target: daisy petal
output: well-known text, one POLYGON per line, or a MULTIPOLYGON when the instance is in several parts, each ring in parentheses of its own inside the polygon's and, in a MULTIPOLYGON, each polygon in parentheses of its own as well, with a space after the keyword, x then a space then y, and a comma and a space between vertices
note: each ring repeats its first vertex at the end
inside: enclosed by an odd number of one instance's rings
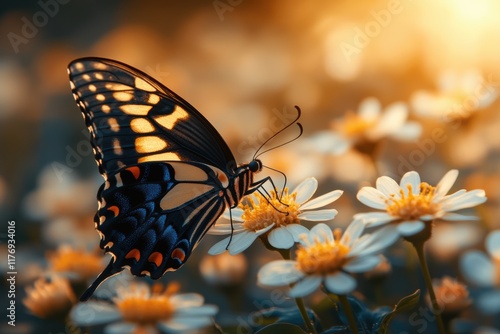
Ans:
POLYGON ((373 269, 374 268, 381 262, 381 257, 376 255, 370 255, 368 256, 358 257, 350 261, 350 262, 343 266, 343 269, 351 273, 359 273, 366 272, 373 269))
POLYGON ((458 170, 454 169, 449 171, 448 171, 439 182, 436 187, 435 192, 434 199, 439 200, 445 196, 449 191, 455 182, 457 178, 459 173, 458 170))
POLYGON ((376 189, 377 189, 381 192, 387 197, 392 196, 394 196, 394 198, 399 199, 400 197, 400 191, 401 189, 397 182, 391 178, 387 176, 383 176, 378 178, 377 177, 376 185, 376 189))
POLYGON ((356 280, 348 274, 339 271, 334 274, 326 276, 324 284, 327 290, 335 294, 344 295, 352 292, 356 287, 356 280))
MULTIPOLYGON (((484 313, 488 315, 493 315, 500 311, 500 291, 496 290, 497 291, 493 290, 486 293, 481 294, 477 299, 477 304, 479 309, 484 313)), ((499 334, 500 332, 494 329, 484 329, 482 330, 480 329, 475 332, 475 334, 499 334)))
POLYGON ((70 317, 76 325, 84 327, 87 326, 104 324, 112 322, 120 319, 121 315, 117 309, 117 308, 107 303, 101 302, 97 302, 89 301, 89 302, 77 304, 71 311, 70 317))
POLYGON ((208 251, 208 254, 212 255, 216 255, 224 253, 227 249, 228 245, 229 245, 230 237, 227 237, 213 245, 208 251))
POLYGON ((178 315, 173 318, 169 321, 163 322, 159 322, 158 326, 163 332, 172 333, 184 332, 206 327, 212 324, 213 320, 211 317, 203 316, 194 317, 190 316, 186 316, 178 315))
POLYGON ((414 235, 420 232, 425 228, 425 224, 421 221, 417 220, 418 221, 407 221, 397 224, 397 229, 402 236, 409 236, 414 235))
POLYGON ((456 197, 451 200, 446 197, 443 200, 442 206, 442 210, 447 211, 454 211, 472 207, 476 206, 483 203, 487 200, 484 190, 478 189, 464 193, 460 196, 456 197))
POLYGON ((270 245, 278 249, 287 249, 291 248, 294 244, 294 238, 292 234, 288 231, 286 227, 282 227, 274 229, 269 233, 268 237, 268 241, 270 245))
POLYGON ((397 130, 390 135, 390 137, 396 139, 400 141, 412 141, 417 139, 421 136, 422 132, 422 127, 420 123, 412 121, 408 121, 402 126, 397 130))
POLYGON ((496 230, 494 231, 489 233, 489 234, 486 239, 485 245, 488 252, 491 256, 500 256, 500 230, 496 230))
POLYGON ((358 221, 354 220, 356 221, 351 222, 343 234, 340 243, 350 247, 353 242, 357 240, 362 233, 364 229, 365 226, 362 221, 358 221))
POLYGON ((300 207, 300 211, 314 209, 325 206, 335 201, 343 194, 343 190, 335 190, 323 195, 316 198, 308 202, 301 206, 300 207))
POLYGON ((257 277, 259 284, 266 286, 285 286, 298 281, 299 280, 304 277, 305 274, 298 269, 296 261, 286 260, 276 260, 268 263, 261 268, 258 273, 257 277))
POLYGON ((235 255, 240 253, 247 249, 256 240, 259 235, 258 233, 252 232, 245 232, 235 235, 233 235, 233 241, 232 239, 230 246, 229 244, 228 250, 230 255, 235 255))
POLYGON ((289 293, 289 296, 294 298, 301 297, 305 296, 310 294, 316 290, 320 287, 322 281, 322 277, 320 276, 307 276, 295 284, 289 293))
POLYGON ((207 233, 211 235, 226 235, 232 233, 239 233, 245 230, 242 223, 233 223, 231 228, 231 224, 230 222, 226 223, 220 223, 218 222, 212 226, 207 233))
POLYGON ((181 293, 183 294, 178 294, 174 295, 170 298, 173 304, 176 305, 176 309, 193 308, 199 307, 199 306, 203 305, 204 301, 204 299, 202 295, 195 293, 181 293))
POLYGON ((301 239, 301 235, 306 235, 310 232, 309 231, 305 226, 298 224, 291 224, 286 226, 287 229, 292 235, 295 242, 299 242, 301 239))
POLYGON ((392 226, 387 226, 380 229, 371 234, 364 235, 360 238, 353 244, 349 253, 349 257, 353 257, 355 256, 360 257, 369 255, 379 253, 393 244, 398 240, 400 236, 397 227, 390 225, 392 226))
POLYGON ((470 251, 465 253, 460 260, 460 266, 463 274, 466 279, 470 282, 479 286, 488 287, 494 286, 494 267, 490 259, 483 252, 479 251, 470 251))
POLYGON ((337 215, 338 211, 334 209, 327 209, 323 210, 320 210, 301 212, 297 217, 302 220, 311 221, 324 221, 333 219, 336 215, 337 215))
POLYGON ((395 217, 394 217, 389 214, 385 212, 371 212, 367 213, 363 213, 355 214, 353 218, 355 219, 353 220, 360 220, 368 227, 374 227, 385 224, 394 220, 395 220, 395 217))
POLYGON ((403 126, 408 116, 408 110, 407 106, 403 103, 394 103, 386 108, 385 112, 381 116, 378 122, 374 128, 370 132, 370 137, 374 139, 380 138, 388 135, 393 133, 397 130, 403 126))
POLYGON ((185 308, 176 310, 176 314, 186 316, 191 316, 195 317, 204 316, 214 316, 217 314, 218 310, 217 306, 213 305, 201 305, 203 306, 185 308))
POLYGON ((333 233, 330 227, 324 223, 320 223, 316 225, 310 230, 310 232, 309 236, 311 240, 318 240, 319 242, 323 242, 327 241, 329 242, 333 242, 333 233))
POLYGON ((295 202, 300 205, 304 203, 310 199, 316 191, 318 186, 318 181, 313 177, 306 179, 299 184, 291 193, 292 193, 296 192, 297 194, 295 202))
POLYGON ((358 113, 360 117, 367 121, 372 121, 376 120, 379 116, 381 112, 381 105, 379 101, 375 98, 373 97, 368 97, 361 102, 358 108, 358 113))
POLYGON ((377 209, 385 210, 386 206, 386 196, 380 191, 372 187, 362 187, 358 192, 356 197, 359 201, 368 206, 377 209))
POLYGON ((445 213, 444 215, 440 217, 440 219, 450 221, 471 221, 478 220, 478 217, 476 216, 469 215, 465 215, 454 213, 445 213))
POLYGON ((403 175, 403 176, 400 182, 400 186, 406 195, 408 195, 408 186, 411 185, 412 193, 416 195, 420 194, 420 185, 421 181, 420 177, 418 173, 414 171, 410 171, 403 175))
MULTIPOLYGON (((119 323, 111 324, 105 327, 104 332, 106 334, 131 334, 136 333, 137 328, 138 330, 138 325, 126 322, 121 322, 119 323)), ((153 334, 157 331, 151 327, 147 332, 141 331, 141 333, 143 332, 146 334, 153 334)))

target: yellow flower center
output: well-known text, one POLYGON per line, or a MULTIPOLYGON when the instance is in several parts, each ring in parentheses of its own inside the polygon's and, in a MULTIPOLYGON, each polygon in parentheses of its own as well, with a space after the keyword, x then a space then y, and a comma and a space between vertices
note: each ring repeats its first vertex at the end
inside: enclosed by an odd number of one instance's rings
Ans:
POLYGON ((24 305, 35 315, 41 318, 46 318, 55 317, 59 315, 63 315, 68 312, 76 301, 76 297, 67 279, 60 277, 53 277, 50 281, 43 278, 36 280, 33 287, 26 288, 27 297, 23 301, 24 305))
POLYGON ((334 237, 334 241, 325 241, 315 240, 313 244, 303 247, 299 246, 296 252, 296 259, 299 270, 309 275, 315 274, 318 275, 324 275, 336 272, 342 268, 349 260, 347 256, 350 250, 350 248, 341 242, 341 229, 335 229, 333 233, 334 237))
POLYGON ((55 252, 47 256, 52 269, 57 272, 67 272, 76 273, 81 280, 86 280, 94 277, 102 271, 103 269, 102 257, 95 253, 91 253, 86 251, 73 249, 69 247, 61 247, 55 252))
POLYGON ((244 228, 249 230, 256 231, 260 230, 274 223, 276 228, 292 224, 298 224, 299 220, 298 215, 300 214, 299 205, 295 202, 297 194, 296 193, 288 194, 288 189, 285 188, 282 196, 279 200, 275 191, 271 191, 271 198, 267 198, 258 193, 255 193, 256 201, 251 197, 248 198, 248 202, 245 204, 240 204, 240 207, 244 212, 242 216, 244 228))
POLYGON ((162 321, 168 320, 175 313, 175 307, 171 301, 171 295, 179 289, 177 285, 172 288, 172 285, 167 286, 163 292, 161 284, 156 284, 150 291, 148 287, 136 285, 129 286, 126 290, 121 290, 119 296, 114 301, 118 309, 122 315, 125 321, 141 325, 152 325, 162 321))
POLYGON ((350 138, 363 136, 367 130, 373 126, 375 122, 367 120, 358 115, 358 114, 351 111, 348 111, 345 115, 343 119, 338 121, 334 123, 334 128, 345 136, 350 138))
POLYGON ((404 220, 414 220, 424 215, 431 215, 436 213, 439 209, 437 204, 432 202, 435 192, 435 188, 424 182, 420 183, 420 193, 417 195, 413 194, 411 185, 407 185, 408 194, 404 193, 403 189, 400 190, 400 198, 391 197, 390 199, 386 200, 387 205, 386 209, 389 214, 395 217, 398 217, 404 220))

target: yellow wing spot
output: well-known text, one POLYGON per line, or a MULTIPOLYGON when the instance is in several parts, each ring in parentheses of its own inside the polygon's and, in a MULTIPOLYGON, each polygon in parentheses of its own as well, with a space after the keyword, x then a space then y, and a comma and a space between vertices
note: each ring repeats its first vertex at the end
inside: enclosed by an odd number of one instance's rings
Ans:
POLYGON ((133 94, 126 92, 115 92, 114 91, 113 96, 116 100, 124 102, 132 100, 134 96, 133 94))
POLYGON ((79 100, 77 99, 79 98, 77 94, 73 93, 73 96, 75 100, 79 100))
POLYGON ((157 267, 161 267, 160 266, 163 260, 163 255, 159 252, 154 252, 148 257, 148 261, 156 264, 157 267))
POLYGON ((82 78, 86 81, 90 81, 91 79, 90 75, 86 74, 82 75, 82 78))
POLYGON ((154 87, 141 78, 137 77, 135 79, 135 86, 140 89, 152 92, 155 92, 156 90, 154 87))
POLYGON ((184 109, 179 106, 176 106, 174 110, 170 115, 166 115, 158 116, 154 118, 159 124, 166 128, 170 130, 172 130, 176 123, 181 120, 186 119, 187 119, 189 115, 188 114, 184 109))
POLYGON ((172 251, 171 256, 172 259, 177 259, 183 262, 185 258, 185 251, 180 248, 176 248, 172 251))
POLYGON ((116 132, 118 132, 120 130, 120 126, 116 118, 109 118, 108 121, 108 123, 110 127, 111 131, 116 132))
POLYGON ((104 76, 100 73, 95 73, 95 75, 96 79, 101 80, 105 79, 104 78, 104 76))
POLYGON ((75 63, 74 65, 76 69, 80 71, 84 70, 84 65, 82 63, 78 62, 79 63, 75 63))
POLYGON ((99 218, 99 223, 102 224, 105 222, 106 218, 106 217, 101 215, 99 218))
POLYGON ((102 112, 106 113, 106 114, 110 112, 111 108, 110 109, 109 105, 102 105, 101 108, 102 112))
POLYGON ((97 93, 96 98, 98 101, 103 101, 105 100, 105 96, 102 94, 98 94, 97 93))
POLYGON ((97 91, 97 87, 94 85, 92 84, 88 86, 90 91, 95 92, 97 91))
POLYGON ((137 133, 149 133, 154 131, 155 129, 151 122, 144 118, 136 118, 131 121, 130 125, 132 130, 137 133))
POLYGON ((158 95, 154 94, 150 94, 148 98, 148 103, 152 104, 156 104, 160 101, 160 97, 158 95))
POLYGON ((107 208, 107 210, 113 212, 115 218, 116 217, 119 215, 119 211, 120 211, 118 207, 116 206, 109 206, 111 207, 107 208))
POLYGON ((167 147, 167 142, 159 137, 155 136, 143 136, 145 137, 140 137, 136 138, 135 143, 135 145, 137 152, 142 153, 150 153, 159 151, 167 147))
POLYGON ((117 155, 122 155, 123 153, 123 151, 120 144, 119 140, 116 138, 114 138, 113 143, 113 152, 117 155))
POLYGON ((95 69, 104 70, 108 68, 108 66, 104 64, 99 62, 95 62, 94 65, 94 67, 95 69))
MULTIPOLYGON (((196 181, 203 182, 209 180, 206 172, 198 167, 192 165, 186 164, 181 164, 173 163, 171 164, 175 171, 175 180, 180 181, 196 181)), ((224 173, 217 168, 216 173, 219 174, 224 173)))
POLYGON ((150 110, 151 110, 152 106, 146 105, 142 105, 126 104, 128 105, 124 105, 120 106, 120 108, 124 113, 132 115, 145 116, 147 115, 150 110))
POLYGON ((135 259, 137 261, 141 260, 140 259, 140 252, 139 250, 134 248, 135 249, 130 250, 125 257, 125 259, 135 259))
POLYGON ((119 83, 106 83, 105 86, 107 89, 115 91, 132 90, 133 88, 127 85, 126 85, 119 83))
POLYGON ((133 166, 126 169, 126 170, 132 173, 132 174, 136 180, 139 178, 140 174, 140 168, 137 166, 133 166))
POLYGON ((74 90, 76 88, 74 83, 72 82, 74 81, 70 81, 70 86, 71 90, 74 90))
POLYGON ((161 161, 179 161, 181 160, 177 153, 170 152, 166 152, 168 153, 164 153, 146 156, 138 159, 138 162, 142 162, 161 161))

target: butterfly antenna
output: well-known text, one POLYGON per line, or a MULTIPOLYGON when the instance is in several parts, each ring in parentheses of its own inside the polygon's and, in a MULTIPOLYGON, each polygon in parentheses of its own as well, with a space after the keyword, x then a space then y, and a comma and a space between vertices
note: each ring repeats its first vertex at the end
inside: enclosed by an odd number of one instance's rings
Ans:
POLYGON ((254 160, 264 153, 287 144, 295 140, 301 136, 303 132, 303 129, 301 124, 295 122, 300 118, 301 114, 301 110, 298 106, 294 106, 297 111, 297 115, 295 119, 287 125, 285 126, 274 134, 263 143, 257 150, 254 155, 253 160, 254 160), (295 123, 299 126, 300 132, 298 136, 284 143, 266 150, 259 153, 259 151, 275 137, 291 126, 295 123))
POLYGON ((281 171, 267 166, 262 166, 268 169, 278 173, 282 175, 284 180, 283 188, 282 189, 280 194, 278 198, 280 201, 280 202, 287 184, 287 177, 285 173, 281 171))

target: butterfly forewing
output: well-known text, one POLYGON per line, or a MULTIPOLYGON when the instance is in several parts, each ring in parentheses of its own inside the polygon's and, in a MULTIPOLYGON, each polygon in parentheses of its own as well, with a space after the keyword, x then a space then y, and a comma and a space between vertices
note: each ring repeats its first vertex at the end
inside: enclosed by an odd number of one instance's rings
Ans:
POLYGON ((175 160, 203 162, 217 167, 227 172, 234 167, 234 158, 226 143, 212 125, 191 105, 157 81, 146 74, 125 64, 112 60, 97 58, 84 58, 73 61, 69 66, 70 81, 74 96, 83 114, 90 133, 95 155, 101 174, 112 173, 125 166, 148 161, 170 161, 175 160))

